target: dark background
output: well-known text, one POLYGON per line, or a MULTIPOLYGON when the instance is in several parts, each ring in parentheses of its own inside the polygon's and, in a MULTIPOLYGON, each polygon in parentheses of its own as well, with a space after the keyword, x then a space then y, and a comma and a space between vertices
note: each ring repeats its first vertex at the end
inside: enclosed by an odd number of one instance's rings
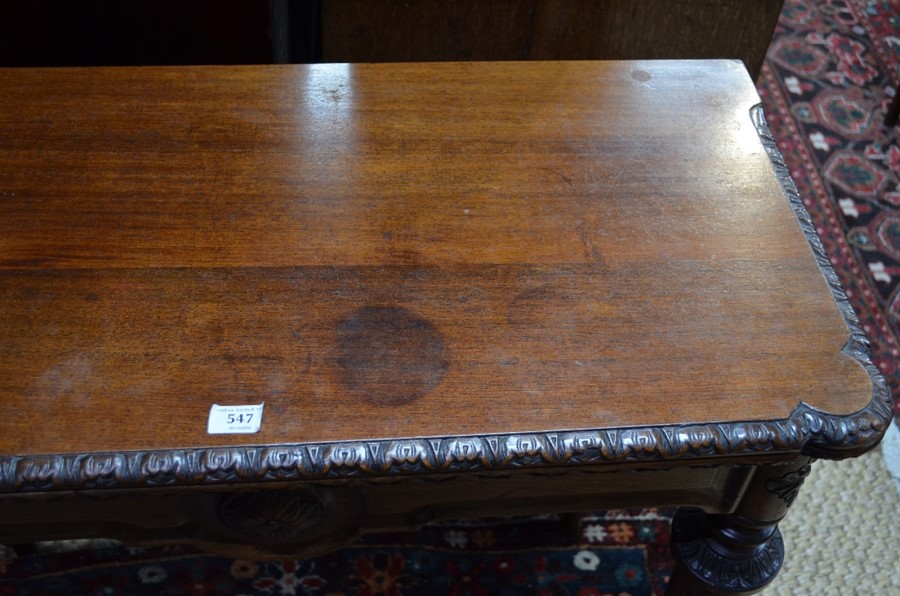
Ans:
POLYGON ((73 0, 68 2, 36 1, 3 2, 0 6, 0 66, 65 66, 223 64, 269 63, 273 61, 273 44, 270 1, 264 0, 73 0))
POLYGON ((222 64, 476 60, 712 58, 741 58, 753 75, 761 65, 784 0, 68 0, 35 0, 0 3, 0 67, 222 64))

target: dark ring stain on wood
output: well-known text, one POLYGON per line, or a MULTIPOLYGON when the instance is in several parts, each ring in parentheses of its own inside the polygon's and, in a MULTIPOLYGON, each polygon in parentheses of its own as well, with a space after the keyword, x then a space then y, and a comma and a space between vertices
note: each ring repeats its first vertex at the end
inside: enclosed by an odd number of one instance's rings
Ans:
POLYGON ((651 80, 652 76, 648 72, 638 69, 631 72, 631 77, 635 80, 639 82, 647 82, 651 80))
POLYGON ((395 306, 365 306, 354 311, 337 325, 338 367, 340 381, 347 390, 378 405, 393 406, 409 404, 423 397, 440 384, 450 364, 449 352, 441 334, 431 322, 406 309, 395 306))

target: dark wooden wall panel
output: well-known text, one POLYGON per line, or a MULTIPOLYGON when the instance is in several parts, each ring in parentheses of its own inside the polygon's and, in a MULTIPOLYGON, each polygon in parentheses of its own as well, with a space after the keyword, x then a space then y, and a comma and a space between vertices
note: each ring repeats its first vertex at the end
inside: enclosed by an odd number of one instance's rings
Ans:
POLYGON ((743 60, 750 71, 756 73, 762 64, 784 0, 536 0, 533 41, 530 57, 534 59, 649 59, 682 58, 735 58, 743 60))
POLYGON ((484 60, 521 60, 526 58, 530 42, 534 4, 533 0, 383 0, 322 0, 322 57, 325 62, 362 62, 484 60))
POLYGON ((740 58, 755 75, 761 65, 784 0, 495 0, 322 0, 322 59, 327 62, 369 62, 471 60, 696 58, 740 58))

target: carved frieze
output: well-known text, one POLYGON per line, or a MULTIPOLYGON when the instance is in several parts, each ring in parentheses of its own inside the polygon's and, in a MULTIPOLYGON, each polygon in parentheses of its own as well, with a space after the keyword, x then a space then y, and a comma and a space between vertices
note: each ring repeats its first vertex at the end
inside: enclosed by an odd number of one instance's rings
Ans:
POLYGON ((305 492, 278 490, 261 490, 231 495, 221 503, 219 514, 221 522, 232 531, 245 538, 266 542, 295 542, 303 539, 308 532, 320 524, 325 514, 325 506, 319 499, 305 492))

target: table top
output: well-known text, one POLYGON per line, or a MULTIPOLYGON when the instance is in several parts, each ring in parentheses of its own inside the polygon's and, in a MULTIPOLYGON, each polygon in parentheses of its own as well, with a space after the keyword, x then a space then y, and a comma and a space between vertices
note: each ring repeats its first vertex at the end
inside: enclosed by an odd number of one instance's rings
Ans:
POLYGON ((776 176, 778 153, 753 107, 760 101, 742 64, 732 61, 647 61, 0 70, 0 481, 19 489, 45 472, 53 486, 90 484, 90 465, 122 484, 121 457, 140 457, 144 477, 152 462, 218 455, 263 475, 274 466, 254 459, 277 452, 293 473, 450 466, 460 462, 489 467, 524 461, 559 463, 592 448, 595 461, 641 451, 668 458, 779 450, 867 448, 878 441, 889 396, 868 358, 863 338, 785 175, 776 176), (263 403, 262 427, 257 434, 208 434, 210 406, 263 403), (76 461, 79 472, 64 471, 63 461, 76 461))

